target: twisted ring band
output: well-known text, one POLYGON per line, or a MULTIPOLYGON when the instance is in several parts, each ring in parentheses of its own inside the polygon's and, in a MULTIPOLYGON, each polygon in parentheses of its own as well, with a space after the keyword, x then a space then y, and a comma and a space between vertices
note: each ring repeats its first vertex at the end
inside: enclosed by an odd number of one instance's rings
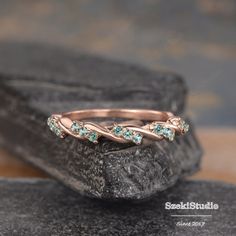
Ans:
POLYGON ((151 110, 133 109, 90 109, 86 110, 81 110, 51 115, 48 119, 47 123, 51 131, 52 131, 59 137, 63 138, 69 135, 81 140, 88 140, 97 144, 100 137, 104 137, 115 142, 124 143, 132 142, 138 145, 142 143, 144 138, 155 140, 160 140, 165 139, 170 141, 174 140, 175 135, 183 135, 189 130, 189 126, 185 121, 169 112, 151 110), (116 118, 129 119, 127 120, 118 122, 114 122, 111 120, 108 122, 95 122, 90 120, 95 118, 116 118))

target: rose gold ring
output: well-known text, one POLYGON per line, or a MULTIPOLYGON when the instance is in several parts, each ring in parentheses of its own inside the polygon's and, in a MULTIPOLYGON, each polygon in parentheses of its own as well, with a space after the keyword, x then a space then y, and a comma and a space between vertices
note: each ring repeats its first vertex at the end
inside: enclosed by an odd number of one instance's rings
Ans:
POLYGON ((151 110, 131 109, 90 109, 86 110, 81 110, 51 115, 48 119, 47 123, 51 131, 52 131, 59 137, 63 138, 69 135, 81 140, 88 140, 97 144, 100 137, 104 137, 113 141, 121 143, 126 143, 131 142, 138 145, 141 144, 144 138, 154 140, 160 140, 165 139, 170 141, 174 140, 175 135, 183 135, 189 130, 189 126, 185 121, 169 112, 151 110), (94 118, 110 118, 110 121, 93 121, 94 118), (114 117, 116 119, 123 119, 120 121, 113 121, 114 117))

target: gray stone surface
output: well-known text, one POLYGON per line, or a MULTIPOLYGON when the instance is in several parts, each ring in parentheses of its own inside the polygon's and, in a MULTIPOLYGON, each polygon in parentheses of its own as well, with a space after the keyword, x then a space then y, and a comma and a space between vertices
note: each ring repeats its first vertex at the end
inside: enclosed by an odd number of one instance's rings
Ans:
POLYGON ((158 142, 152 142, 139 146, 128 145, 114 143, 103 139, 99 145, 79 141, 71 137, 63 140, 57 138, 49 131, 46 125, 46 118, 52 113, 84 108, 112 107, 148 108, 172 111, 177 114, 183 114, 186 92, 185 82, 177 75, 170 73, 153 72, 136 66, 123 64, 86 55, 78 55, 66 50, 48 46, 7 43, 0 45, 0 108, 0 144, 19 156, 39 167, 69 186, 87 196, 106 199, 141 199, 146 198, 173 185, 178 179, 191 174, 198 170, 200 161, 201 150, 195 137, 192 126, 188 135, 178 138, 173 142, 162 141, 158 142))
POLYGON ((47 235, 64 236, 74 235, 79 236, 108 236, 112 235, 127 236, 163 236, 176 235, 181 236, 186 235, 191 236, 195 235, 208 236, 214 235, 219 236, 225 235, 230 236, 236 235, 235 221, 236 209, 236 186, 222 183, 202 181, 184 181, 165 191, 157 195, 149 201, 138 204, 127 202, 112 204, 102 201, 96 201, 81 197, 81 196, 60 184, 52 180, 3 180, 0 180, 0 235, 3 236, 43 236, 47 235), (203 203, 212 202, 219 205, 219 210, 164 210, 165 202, 178 203, 182 202, 190 202, 203 203), (206 222, 203 227, 176 226, 178 221, 187 222, 206 222), (212 215, 212 217, 171 217, 175 214, 208 215, 212 215))

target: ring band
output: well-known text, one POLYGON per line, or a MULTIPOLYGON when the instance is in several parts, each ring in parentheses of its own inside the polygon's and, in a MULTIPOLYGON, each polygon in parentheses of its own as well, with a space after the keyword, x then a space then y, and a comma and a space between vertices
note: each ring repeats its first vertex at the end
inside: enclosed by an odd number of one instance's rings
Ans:
POLYGON ((97 144, 100 137, 104 137, 113 141, 121 143, 127 143, 131 142, 138 145, 141 144, 144 138, 155 140, 160 140, 165 139, 170 141, 174 140, 175 135, 183 135, 189 130, 189 126, 185 121, 169 112, 151 110, 131 109, 90 109, 86 110, 81 110, 51 115, 48 119, 47 123, 51 131, 52 131, 58 136, 62 138, 69 135, 81 140, 88 140, 97 144), (95 122, 90 120, 96 118, 111 118, 128 119, 128 120, 117 122, 111 120, 108 122, 95 122))

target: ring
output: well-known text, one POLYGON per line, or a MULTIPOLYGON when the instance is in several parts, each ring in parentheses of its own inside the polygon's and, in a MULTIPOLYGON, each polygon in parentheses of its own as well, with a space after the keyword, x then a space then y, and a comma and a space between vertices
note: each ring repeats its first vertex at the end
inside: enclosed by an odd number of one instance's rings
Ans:
POLYGON ((152 140, 161 140, 165 139, 171 141, 173 141, 176 135, 184 135, 189 129, 189 125, 184 120, 170 112, 136 109, 89 109, 85 110, 81 110, 52 115, 48 118, 47 123, 51 131, 61 138, 65 138, 68 134, 80 140, 88 140, 94 143, 98 143, 99 138, 104 137, 113 141, 121 143, 127 143, 131 142, 138 145, 142 143, 144 138, 152 140), (96 118, 111 119, 107 121, 93 121, 96 118), (118 123, 117 119, 121 120, 118 123))

